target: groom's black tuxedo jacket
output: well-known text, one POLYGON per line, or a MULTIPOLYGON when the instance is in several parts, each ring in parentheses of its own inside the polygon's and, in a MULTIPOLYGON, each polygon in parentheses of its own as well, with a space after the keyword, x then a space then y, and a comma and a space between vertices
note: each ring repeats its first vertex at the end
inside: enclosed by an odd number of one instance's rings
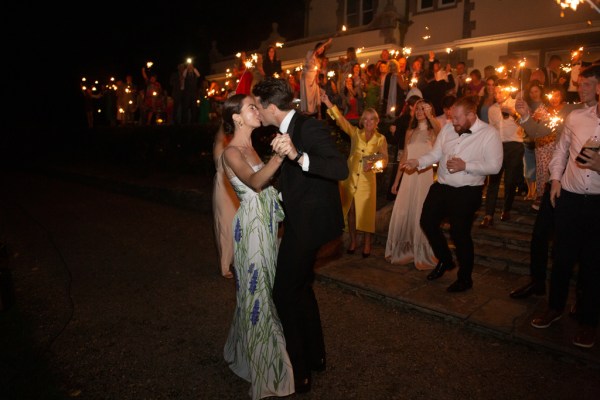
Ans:
POLYGON ((308 241, 311 246, 318 247, 340 236, 344 227, 339 188, 339 181, 346 179, 348 175, 347 159, 338 149, 331 135, 331 130, 321 121, 300 114, 296 112, 291 121, 288 131, 297 150, 307 153, 310 161, 308 171, 304 172, 299 164, 288 159, 283 164, 278 180, 286 216, 284 222, 286 231, 290 230, 294 232, 295 236, 308 241))

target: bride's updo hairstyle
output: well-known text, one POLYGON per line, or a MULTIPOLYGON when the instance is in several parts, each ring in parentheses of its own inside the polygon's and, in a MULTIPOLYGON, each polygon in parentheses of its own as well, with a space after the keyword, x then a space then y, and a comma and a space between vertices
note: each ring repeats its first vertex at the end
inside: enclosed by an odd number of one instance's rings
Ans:
POLYGON ((235 128, 235 124, 233 119, 233 115, 242 113, 241 112, 243 100, 248 96, 245 94, 236 94, 225 100, 222 110, 222 117, 223 129, 225 133, 233 134, 235 128))

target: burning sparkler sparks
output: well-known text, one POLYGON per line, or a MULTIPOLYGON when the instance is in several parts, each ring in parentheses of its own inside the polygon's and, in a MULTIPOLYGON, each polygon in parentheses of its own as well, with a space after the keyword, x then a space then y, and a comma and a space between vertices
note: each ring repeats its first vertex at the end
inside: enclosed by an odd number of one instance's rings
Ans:
POLYGON ((566 9, 570 9, 574 11, 576 11, 578 6, 583 3, 585 2, 587 3, 594 9, 599 13, 600 13, 600 7, 597 5, 591 0, 556 0, 556 2, 561 8, 561 12, 560 16, 564 18, 564 10, 566 9))
POLYGON ((425 27, 426 33, 422 38, 425 40, 427 40, 431 38, 431 35, 429 33, 429 27, 427 26, 425 27))
POLYGON ((553 115, 549 117, 547 123, 546 121, 546 126, 551 129, 555 130, 557 126, 563 122, 563 118, 562 118, 557 115, 553 115))

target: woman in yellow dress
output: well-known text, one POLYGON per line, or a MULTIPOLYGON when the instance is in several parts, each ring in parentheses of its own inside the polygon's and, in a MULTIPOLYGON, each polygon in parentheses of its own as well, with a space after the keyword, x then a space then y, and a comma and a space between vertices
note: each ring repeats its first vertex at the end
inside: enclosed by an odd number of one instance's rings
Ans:
POLYGON ((354 254, 357 244, 357 230, 364 233, 362 257, 369 257, 371 250, 371 243, 372 235, 375 231, 376 203, 377 194, 376 181, 376 173, 373 169, 376 160, 366 161, 363 157, 377 154, 381 161, 377 168, 381 170, 387 166, 388 160, 387 142, 385 136, 379 133, 377 129, 379 117, 375 109, 371 108, 365 109, 360 118, 358 127, 351 124, 337 107, 331 103, 326 94, 322 91, 321 100, 327 107, 327 112, 337 124, 351 139, 351 148, 348 160, 349 174, 347 179, 341 182, 340 187, 342 206, 350 239, 350 243, 346 253, 354 254))

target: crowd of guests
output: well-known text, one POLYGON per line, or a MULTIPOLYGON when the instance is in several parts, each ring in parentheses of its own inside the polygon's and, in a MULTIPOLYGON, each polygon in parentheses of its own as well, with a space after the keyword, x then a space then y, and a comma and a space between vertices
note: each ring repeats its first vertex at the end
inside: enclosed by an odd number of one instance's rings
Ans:
POLYGON ((234 373, 251 382, 252 399, 306 392, 311 388, 312 372, 326 369, 326 354, 317 302, 312 287, 314 262, 323 246, 347 233, 346 254, 353 255, 359 247, 363 258, 370 257, 377 210, 377 174, 394 164, 396 169, 389 190, 394 197, 384 258, 394 265, 410 265, 428 271, 427 280, 435 280, 458 266, 457 278, 446 290, 452 294, 473 288, 474 244, 471 233, 476 214, 485 201, 485 215, 477 224, 481 230, 493 227, 501 186, 505 189, 500 221, 509 221, 515 196, 530 199, 532 210, 537 213, 531 243, 531 281, 509 293, 515 300, 546 293, 550 246, 554 249, 547 310, 532 320, 530 325, 544 330, 563 316, 573 269, 578 266, 577 301, 570 311, 580 324, 572 343, 583 348, 593 347, 600 318, 600 273, 595 247, 600 241, 600 105, 600 64, 581 65, 573 58, 570 73, 563 72, 561 59, 553 55, 547 66, 534 69, 523 68, 516 57, 509 57, 504 68, 468 69, 465 62, 442 64, 432 51, 426 56, 409 57, 383 50, 377 63, 360 65, 355 48, 348 48, 345 56, 331 63, 326 54, 331 38, 308 50, 303 67, 284 73, 274 45, 262 55, 240 53, 225 84, 205 81, 192 63, 180 64, 165 89, 151 68, 141 68, 145 86, 137 90, 130 75, 99 94, 85 87, 87 122, 93 127, 93 101, 113 99, 114 124, 192 124, 213 118, 222 122, 215 139, 214 158, 216 169, 213 204, 221 274, 236 283, 236 311, 223 353, 234 373), (254 148, 251 136, 256 128, 270 125, 279 129, 271 142, 272 154, 263 161, 254 148), (342 154, 332 139, 331 128, 338 129, 350 143, 348 154, 342 154), (447 221, 452 247, 441 226, 447 221))
POLYGON ((102 114, 104 123, 110 126, 139 125, 186 124, 208 122, 211 106, 206 95, 206 84, 197 68, 190 62, 180 64, 170 77, 167 84, 162 83, 157 73, 153 68, 146 66, 142 68, 140 76, 143 80, 143 85, 138 85, 132 74, 127 74, 125 79, 119 79, 111 78, 109 84, 101 85, 97 82, 82 81, 82 89, 84 100, 84 106, 88 128, 93 128, 97 121, 97 114, 102 114))
MULTIPOLYGON (((234 372, 252 383, 252 398, 310 391, 312 372, 325 370, 325 349, 317 303, 312 287, 313 267, 318 251, 347 230, 346 254, 353 255, 360 246, 362 257, 370 257, 376 216, 377 176, 395 159, 397 168, 390 190, 395 196, 384 256, 388 262, 428 270, 427 280, 435 280, 458 266, 457 278, 446 290, 452 294, 473 288, 474 246, 472 231, 475 216, 485 199, 485 214, 478 229, 492 228, 502 181, 505 191, 500 221, 510 221, 513 201, 518 194, 528 199, 537 215, 531 242, 531 281, 509 293, 515 300, 546 293, 550 245, 554 248, 547 310, 530 322, 533 327, 545 329, 564 315, 572 270, 578 265, 577 301, 570 311, 580 324, 572 343, 583 348, 593 347, 600 316, 600 272, 594 245, 600 242, 600 105, 600 63, 578 68, 576 77, 562 72, 554 56, 546 67, 525 71, 512 56, 503 70, 489 67, 469 71, 464 62, 443 65, 434 55, 410 59, 384 51, 377 63, 361 66, 352 47, 337 63, 329 63, 326 53, 331 38, 309 50, 299 76, 274 69, 272 75, 264 75, 265 62, 242 55, 234 73, 238 78, 234 89, 224 98, 222 131, 216 136, 215 227, 220 247, 221 273, 236 280, 237 306, 225 349, 225 358, 234 372), (273 135, 271 156, 264 161, 258 157, 251 140, 252 131, 262 125, 273 125, 281 132, 273 135), (332 140, 331 127, 339 129, 349 140, 349 153, 343 156, 332 140), (224 182, 229 182, 236 192, 225 194, 224 182), (283 222, 283 236, 278 243, 278 222, 283 222), (574 78, 577 98, 568 92, 574 78), (448 222, 451 247, 442 223, 448 222)), ((275 47, 267 52, 276 59, 275 47)))

